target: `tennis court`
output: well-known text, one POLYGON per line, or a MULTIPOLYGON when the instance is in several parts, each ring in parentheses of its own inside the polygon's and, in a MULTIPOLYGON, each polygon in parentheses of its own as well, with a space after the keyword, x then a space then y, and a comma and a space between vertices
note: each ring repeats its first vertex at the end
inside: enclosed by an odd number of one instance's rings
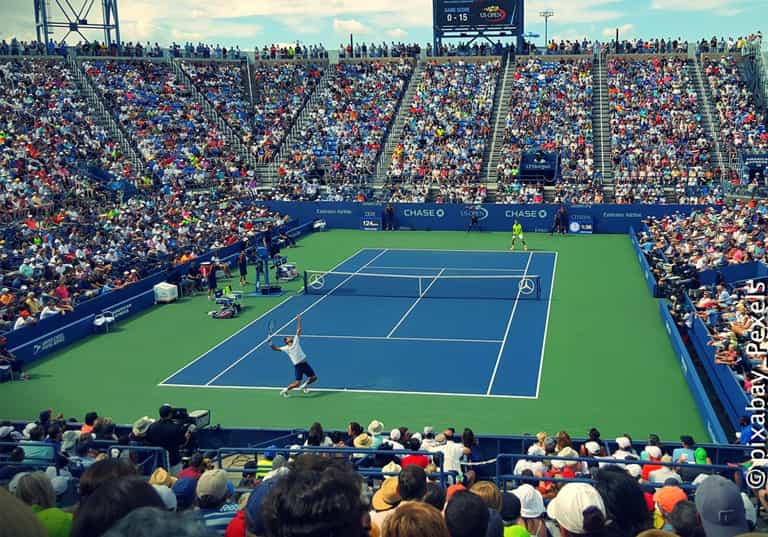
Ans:
POLYGON ((285 300, 162 381, 160 386, 277 390, 292 380, 292 368, 286 356, 271 350, 267 330, 271 320, 277 328, 275 343, 281 345, 282 336, 295 333, 295 315, 303 315, 303 347, 320 378, 313 391, 338 391, 473 396, 538 399, 557 254, 553 252, 373 249, 366 248, 358 251, 328 272, 308 272, 306 291, 285 300))

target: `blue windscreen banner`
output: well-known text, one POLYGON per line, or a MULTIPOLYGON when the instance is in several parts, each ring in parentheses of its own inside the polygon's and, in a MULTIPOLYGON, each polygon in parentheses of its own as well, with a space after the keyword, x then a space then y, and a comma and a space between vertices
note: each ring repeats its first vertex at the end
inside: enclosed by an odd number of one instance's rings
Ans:
POLYGON ((729 440, 718 418, 713 406, 697 373, 696 369, 671 315, 666 301, 659 301, 660 313, 672 346, 679 361, 681 369, 712 442, 727 444, 729 440))
POLYGON ((581 214, 573 214, 569 215, 568 232, 575 234, 592 234, 594 227, 594 220, 591 215, 581 214))
MULTIPOLYGON (((519 221, 526 232, 550 232, 559 204, 530 204, 526 205, 486 204, 473 205, 470 211, 465 204, 438 204, 434 203, 406 204, 394 204, 394 228, 404 230, 466 230, 473 213, 477 215, 481 229, 485 231, 510 231, 515 218, 519 221)), ((569 216, 592 217, 593 233, 627 233, 631 225, 638 230, 643 220, 652 217, 663 217, 677 213, 688 214, 695 209, 702 210, 707 206, 675 205, 628 205, 587 204, 567 206, 569 216)), ((330 228, 360 229, 363 219, 382 219, 385 205, 371 202, 366 203, 308 202, 269 201, 265 204, 271 209, 290 216, 302 223, 324 219, 330 228)))

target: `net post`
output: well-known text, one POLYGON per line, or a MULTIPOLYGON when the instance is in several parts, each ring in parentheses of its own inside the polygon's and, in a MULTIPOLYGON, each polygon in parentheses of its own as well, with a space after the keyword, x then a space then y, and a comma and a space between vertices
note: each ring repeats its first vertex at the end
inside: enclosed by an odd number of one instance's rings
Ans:
POLYGON ((306 269, 303 273, 304 293, 307 294, 308 294, 308 275, 306 269))
POLYGON ((420 298, 423 294, 423 287, 422 278, 420 275, 418 279, 419 292, 419 296, 420 298))

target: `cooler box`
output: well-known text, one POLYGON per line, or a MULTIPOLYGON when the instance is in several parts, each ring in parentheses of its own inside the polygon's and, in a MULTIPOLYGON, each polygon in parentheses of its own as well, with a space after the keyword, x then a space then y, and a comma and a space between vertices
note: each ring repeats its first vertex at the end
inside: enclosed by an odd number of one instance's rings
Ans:
POLYGON ((155 285, 153 289, 156 303, 169 303, 175 301, 178 297, 178 286, 164 282, 155 285))

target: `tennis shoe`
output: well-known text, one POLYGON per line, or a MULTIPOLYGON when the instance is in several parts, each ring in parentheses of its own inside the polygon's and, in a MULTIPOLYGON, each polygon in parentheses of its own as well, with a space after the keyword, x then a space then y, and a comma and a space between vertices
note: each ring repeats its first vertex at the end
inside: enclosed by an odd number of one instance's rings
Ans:
POLYGON ((310 389, 306 386, 302 388, 303 393, 307 394, 310 393, 310 389))
POLYGON ((305 391, 305 394, 308 390, 307 388, 308 384, 308 380, 305 380, 299 387, 298 385, 298 389, 305 391))
POLYGON ((289 397, 287 388, 285 388, 281 390, 280 393, 281 396, 286 398, 289 397))

